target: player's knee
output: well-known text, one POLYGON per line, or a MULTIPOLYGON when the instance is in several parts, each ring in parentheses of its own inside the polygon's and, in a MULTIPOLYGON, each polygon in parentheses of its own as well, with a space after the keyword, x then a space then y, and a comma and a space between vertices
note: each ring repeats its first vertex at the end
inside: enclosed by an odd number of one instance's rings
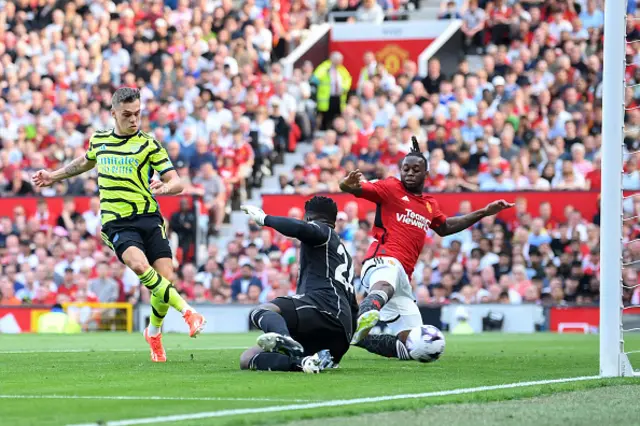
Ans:
POLYGON ((274 304, 270 303, 267 303, 260 305, 252 310, 250 313, 250 317, 253 318, 254 316, 258 316, 263 314, 266 312, 271 312, 280 313, 280 311, 279 307, 274 304))
POLYGON ((249 317, 251 322, 256 328, 260 329, 260 325, 259 320, 262 315, 264 311, 260 306, 256 308, 255 308, 251 311, 250 312, 249 317))
POLYGON ((391 283, 384 281, 378 281, 370 288, 370 292, 374 291, 375 290, 381 291, 385 293, 389 299, 393 296, 395 292, 395 288, 391 283))
POLYGON ((260 319, 265 313, 270 312, 280 313, 280 309, 274 304, 270 303, 266 303, 259 306, 255 308, 251 311, 249 316, 251 322, 256 328, 261 329, 260 324, 260 319))
POLYGON ((247 350, 240 355, 239 364, 241 370, 248 370, 249 368, 250 363, 251 359, 255 355, 247 353, 250 352, 247 350))
POLYGON ((155 261, 153 264, 154 269, 162 276, 171 282, 175 281, 176 278, 175 275, 173 264, 171 259, 163 258, 155 261))
POLYGON ((141 275, 149 269, 150 265, 148 261, 144 255, 139 249, 137 252, 132 252, 130 256, 123 256, 123 260, 125 260, 125 264, 135 273, 138 275, 141 275))
POLYGON ((261 305, 256 309, 260 309, 277 313, 281 313, 281 311, 279 307, 273 303, 265 303, 261 305))
POLYGON ((244 351, 241 355, 239 361, 241 371, 242 370, 246 370, 251 369, 251 363, 255 356, 261 352, 261 349, 258 347, 253 347, 244 351))
POLYGON ((146 260, 137 260, 133 261, 128 264, 129 268, 133 270, 137 275, 141 275, 142 274, 149 269, 150 265, 149 264, 146 260))

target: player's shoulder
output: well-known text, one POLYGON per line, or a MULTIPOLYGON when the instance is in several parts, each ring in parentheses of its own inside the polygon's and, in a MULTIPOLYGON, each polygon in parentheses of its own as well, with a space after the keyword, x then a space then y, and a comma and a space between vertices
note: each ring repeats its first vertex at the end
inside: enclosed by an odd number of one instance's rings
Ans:
POLYGON ((137 135, 137 137, 150 140, 153 141, 155 141, 155 137, 150 134, 141 130, 140 130, 137 135))
POLYGON ((432 195, 427 193, 423 193, 421 198, 429 212, 432 213, 432 211, 439 210, 440 208, 439 204, 436 198, 432 195))
POLYGON ((372 183, 379 185, 392 188, 398 187, 402 187, 404 189, 400 180, 395 177, 391 176, 383 179, 378 180, 372 183))
POLYGON ((337 235, 334 230, 330 226, 325 223, 318 221, 311 221, 308 223, 318 228, 326 237, 328 243, 332 238, 333 236, 337 236, 337 235))
POLYGON ((321 230, 326 232, 330 232, 332 228, 328 225, 325 223, 318 221, 311 221, 308 223, 314 226, 315 226, 321 230))
POLYGON ((433 204, 431 205, 436 205, 438 204, 436 198, 432 195, 428 193, 423 193, 420 197, 420 198, 422 201, 423 202, 427 202, 433 204))
POLYGON ((106 140, 112 138, 113 138, 113 134, 114 130, 113 128, 109 129, 102 129, 94 131, 91 137, 91 140, 106 140))
POLYGON ((151 147, 151 148, 160 150, 162 147, 161 143, 152 135, 148 133, 143 131, 139 131, 137 137, 142 140, 148 141, 151 147))
POLYGON ((422 197, 423 200, 428 201, 432 201, 436 202, 436 199, 432 194, 428 193, 422 193, 421 197, 422 197))

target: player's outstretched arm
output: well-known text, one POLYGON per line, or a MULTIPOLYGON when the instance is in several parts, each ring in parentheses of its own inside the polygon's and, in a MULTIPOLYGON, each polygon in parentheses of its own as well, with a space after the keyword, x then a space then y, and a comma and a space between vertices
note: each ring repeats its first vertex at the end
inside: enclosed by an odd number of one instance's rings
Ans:
POLYGON ((47 187, 52 185, 55 183, 63 180, 83 173, 91 169, 95 166, 96 162, 92 160, 90 160, 83 156, 75 159, 64 167, 52 172, 45 170, 40 170, 33 175, 32 180, 35 185, 39 187, 47 187))
POLYGON ((361 171, 357 169, 350 172, 340 183, 340 187, 341 191, 352 194, 356 196, 362 196, 362 189, 361 182, 363 177, 361 171))
POLYGON ((287 217, 273 216, 268 215, 261 209, 254 206, 244 205, 240 208, 253 219, 258 225, 271 227, 280 233, 288 237, 295 238, 306 244, 316 245, 320 245, 326 242, 328 238, 327 230, 319 225, 312 222, 307 222, 287 217))
POLYGON ((161 180, 155 180, 151 182, 150 187, 151 190, 154 195, 177 195, 183 192, 184 187, 180 178, 178 174, 175 170, 171 170, 166 172, 161 175, 161 180))
POLYGON ((504 200, 499 200, 488 204, 485 208, 477 210, 466 215, 447 218, 445 222, 434 230, 438 235, 445 236, 457 233, 468 228, 487 216, 495 215, 501 211, 514 206, 515 205, 504 200))

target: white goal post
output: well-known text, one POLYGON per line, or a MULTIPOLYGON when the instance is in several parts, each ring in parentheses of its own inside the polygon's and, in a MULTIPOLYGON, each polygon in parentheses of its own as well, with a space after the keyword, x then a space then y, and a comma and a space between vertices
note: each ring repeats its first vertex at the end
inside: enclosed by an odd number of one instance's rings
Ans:
POLYGON ((623 194, 622 189, 623 155, 625 96, 626 12, 627 3, 623 0, 609 0, 604 3, 603 101, 602 158, 600 265, 600 373, 601 377, 633 376, 633 371, 624 350, 624 340, 622 324, 622 227, 623 217, 622 206, 623 194))

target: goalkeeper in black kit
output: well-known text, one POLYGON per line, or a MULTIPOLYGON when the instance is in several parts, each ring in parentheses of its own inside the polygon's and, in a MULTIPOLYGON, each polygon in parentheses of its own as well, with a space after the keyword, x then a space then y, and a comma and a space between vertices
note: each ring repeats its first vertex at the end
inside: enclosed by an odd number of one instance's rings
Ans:
POLYGON ((253 310, 250 315, 251 322, 265 333, 257 338, 257 346, 247 349, 240 357, 240 369, 272 371, 301 371, 307 373, 318 373, 327 368, 335 367, 348 350, 352 338, 358 307, 352 282, 355 272, 352 260, 334 229, 337 215, 337 205, 330 197, 315 196, 305 203, 305 221, 268 215, 259 208, 252 206, 242 206, 242 210, 250 216, 257 224, 270 227, 288 237, 296 238, 301 242, 300 257, 300 269, 297 286, 297 295, 290 297, 279 297, 253 310))

